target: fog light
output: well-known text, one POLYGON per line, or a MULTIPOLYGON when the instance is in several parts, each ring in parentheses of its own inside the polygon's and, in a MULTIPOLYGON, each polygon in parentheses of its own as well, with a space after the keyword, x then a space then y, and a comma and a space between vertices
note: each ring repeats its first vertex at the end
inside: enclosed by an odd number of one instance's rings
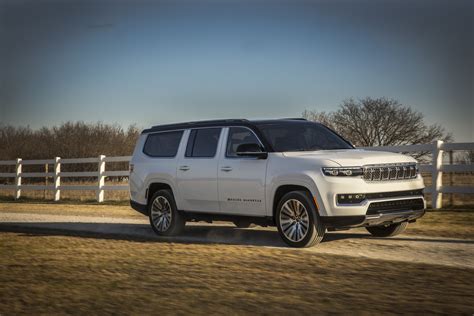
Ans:
POLYGON ((366 195, 364 194, 359 194, 355 193, 357 194, 338 194, 337 196, 337 200, 338 204, 359 204, 365 200, 366 199, 366 195))

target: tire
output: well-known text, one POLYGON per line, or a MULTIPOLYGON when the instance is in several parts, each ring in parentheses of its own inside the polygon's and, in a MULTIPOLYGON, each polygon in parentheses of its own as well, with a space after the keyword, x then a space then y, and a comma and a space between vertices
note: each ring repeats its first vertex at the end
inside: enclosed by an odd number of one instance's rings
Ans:
POLYGON ((251 223, 251 222, 245 219, 239 219, 241 220, 237 220, 233 221, 234 225, 238 228, 250 228, 255 227, 255 224, 251 223))
POLYGON ((309 193, 305 191, 293 191, 284 195, 279 202, 277 206, 275 217, 276 224, 281 237, 285 243, 292 247, 296 247, 300 248, 313 246, 319 243, 323 239, 326 229, 320 218, 317 210, 313 202, 309 193), (307 225, 306 232, 303 230, 307 225))
POLYGON ((372 236, 377 237, 388 237, 395 236, 404 232, 408 225, 408 222, 402 222, 400 223, 393 224, 386 226, 380 226, 366 227, 366 229, 372 236))
POLYGON ((149 220, 153 230, 158 236, 174 236, 179 234, 184 228, 185 224, 185 220, 182 214, 177 209, 173 194, 170 190, 158 190, 153 196, 149 204, 149 220))

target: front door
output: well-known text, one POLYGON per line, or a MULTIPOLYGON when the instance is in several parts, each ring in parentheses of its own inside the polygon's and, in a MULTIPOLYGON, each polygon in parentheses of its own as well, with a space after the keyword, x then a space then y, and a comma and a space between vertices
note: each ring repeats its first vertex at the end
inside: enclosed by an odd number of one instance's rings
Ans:
POLYGON ((261 143, 252 131, 245 127, 231 127, 226 129, 225 135, 228 141, 224 142, 225 146, 221 152, 218 170, 218 186, 220 209, 221 214, 237 214, 255 216, 265 216, 265 184, 267 160, 250 157, 240 157, 236 155, 236 150, 238 145, 246 143, 261 143))

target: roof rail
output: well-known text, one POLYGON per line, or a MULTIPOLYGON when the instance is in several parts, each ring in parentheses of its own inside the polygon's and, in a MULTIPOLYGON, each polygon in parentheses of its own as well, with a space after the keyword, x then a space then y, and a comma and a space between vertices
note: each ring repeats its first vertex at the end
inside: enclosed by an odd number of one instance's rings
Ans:
POLYGON ((171 125, 169 126, 180 125, 188 125, 207 124, 212 124, 227 123, 231 123, 250 122, 246 119, 219 119, 215 120, 207 120, 195 121, 176 123, 165 124, 159 125, 155 125, 151 127, 152 129, 166 126, 171 125))
POLYGON ((279 120, 296 120, 303 121, 307 121, 307 119, 303 118, 282 118, 279 120))

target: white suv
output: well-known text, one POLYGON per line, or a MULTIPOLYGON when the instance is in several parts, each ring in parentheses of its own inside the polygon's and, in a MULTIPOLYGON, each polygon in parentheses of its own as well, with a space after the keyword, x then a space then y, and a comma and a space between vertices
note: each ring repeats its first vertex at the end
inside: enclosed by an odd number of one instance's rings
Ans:
POLYGON ((156 126, 143 131, 136 146, 130 165, 130 194, 132 207, 148 216, 153 230, 159 235, 175 235, 183 229, 186 221, 233 221, 238 228, 248 227, 252 224, 276 226, 283 240, 292 247, 311 247, 321 241, 326 230, 337 230, 364 226, 373 236, 384 237, 400 234, 407 226, 425 213, 425 201, 423 195, 424 184, 414 158, 400 154, 356 149, 339 135, 323 125, 301 119, 283 119, 253 121, 243 120, 226 120, 195 122, 156 126))

